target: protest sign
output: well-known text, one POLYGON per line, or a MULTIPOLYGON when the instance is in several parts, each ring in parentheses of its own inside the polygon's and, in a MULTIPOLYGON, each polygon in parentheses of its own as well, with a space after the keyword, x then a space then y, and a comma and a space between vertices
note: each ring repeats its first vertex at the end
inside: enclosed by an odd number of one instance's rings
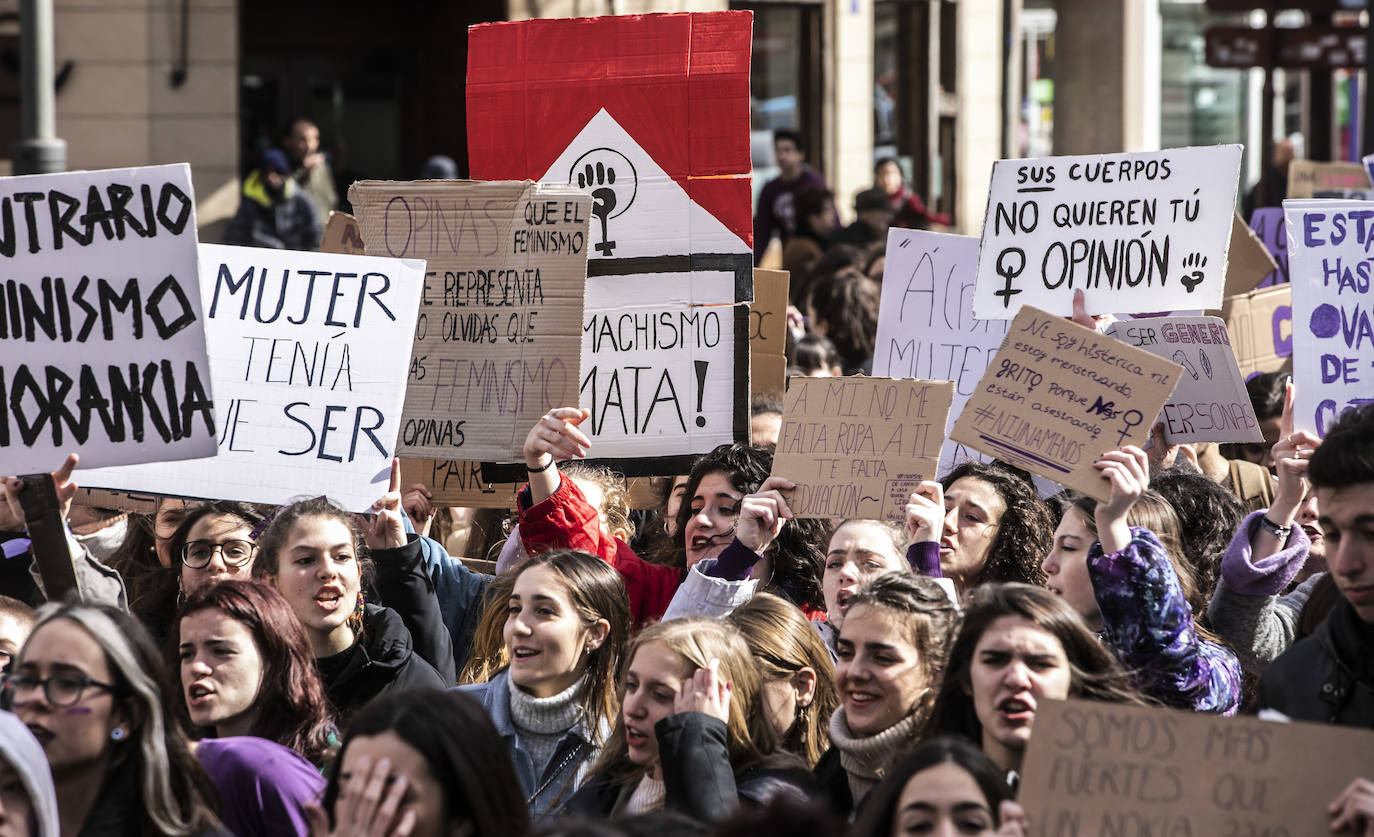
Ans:
MULTIPOLYGON (((1276 267, 1258 283, 1257 287, 1267 287, 1288 282, 1288 257, 1286 227, 1284 221, 1283 211, 1281 207, 1263 207, 1255 209, 1252 213, 1249 225, 1271 256, 1276 267)), ((1228 297, 1234 294, 1228 289, 1228 297)))
POLYGON ((331 210, 320 247, 321 252, 355 255, 365 255, 365 248, 356 217, 347 213, 331 210))
POLYGON ((1179 365, 1028 305, 1021 307, 996 355, 953 428, 952 439, 1102 501, 1109 499, 1110 485, 1093 465, 1103 452, 1130 444, 1142 444, 1183 370, 1179 365))
POLYGON ((954 388, 950 381, 855 377, 836 378, 793 377, 789 382, 772 474, 792 480, 797 486, 787 500, 795 516, 840 519, 852 518, 902 520, 908 499, 922 480, 934 479, 954 388))
POLYGON ((478 25, 470 28, 467 91, 469 155, 473 176, 491 179, 528 178, 585 189, 593 196, 580 390, 582 406, 593 414, 582 426, 594 442, 591 454, 629 475, 686 473, 693 457, 720 444, 747 438, 749 393, 748 320, 753 281, 749 66, 752 12, 721 12, 533 20, 478 25))
POLYGON ((1055 314, 1069 316, 1075 289, 1083 291, 1088 311, 1129 313, 1217 308, 1221 305, 1242 146, 1230 145, 1149 152, 997 161, 993 168, 973 305, 975 315, 982 319, 1008 319, 1025 303, 1055 314))
POLYGON ((1374 243, 1374 203, 1361 201, 1314 200, 1284 202, 1289 243, 1292 298, 1292 339, 1294 379, 1300 382, 1295 394, 1294 427, 1324 435, 1327 428, 1345 409, 1374 401, 1374 325, 1371 321, 1374 299, 1371 291, 1371 263, 1367 256, 1374 243))
POLYGON ((1223 321, 1215 317, 1166 317, 1114 323, 1104 332, 1123 342, 1179 364, 1184 371, 1160 416, 1167 441, 1171 444, 1198 442, 1262 442, 1263 437, 1233 351, 1230 336, 1223 321))
POLYGON ((424 268, 421 261, 200 244, 200 294, 206 313, 206 333, 212 364, 219 432, 217 455, 211 459, 80 471, 81 484, 96 487, 195 497, 281 504, 308 492, 326 495, 353 510, 363 511, 386 490, 395 449, 424 268))
POLYGON ((468 461, 401 459, 402 492, 417 482, 423 484, 431 490, 430 502, 436 506, 515 509, 518 484, 486 482, 481 478, 481 463, 468 461))
POLYGON ((1357 777, 1368 777, 1374 769, 1374 731, 1323 724, 1277 722, 1093 701, 1045 699, 1037 703, 1034 730, 1026 749, 1018 798, 1038 836, 1095 837, 1099 835, 1244 835, 1277 837, 1331 834, 1327 806, 1357 777))
POLYGON ((1277 268, 1276 260, 1270 253, 1266 243, 1236 214, 1233 218, 1224 291, 1226 297, 1252 290, 1268 277, 1272 276, 1277 268))
POLYGON ((369 255, 426 259, 427 267, 411 357, 399 449, 402 457, 522 462, 522 443, 530 427, 550 408, 576 404, 591 197, 572 187, 524 182, 450 181, 358 181, 348 189, 369 255))
POLYGON ((1258 373, 1278 371, 1291 364, 1293 345, 1291 286, 1286 282, 1280 285, 1259 289, 1250 293, 1228 298, 1223 305, 1223 317, 1232 339, 1239 370, 1246 380, 1258 373))
POLYGON ((214 454, 216 425, 197 272, 195 202, 187 164, 161 166, 6 178, 0 184, 0 255, 7 267, 0 286, 0 439, 5 473, 51 472, 72 452, 80 454, 82 467, 203 457, 214 454))
POLYGON ((787 271, 754 269, 754 301, 750 308, 749 347, 750 357, 750 383, 751 395, 764 395, 782 398, 786 384, 787 308, 788 304, 789 276, 787 271))
POLYGON ((1339 197, 1349 190, 1368 190, 1371 185, 1370 177, 1363 166, 1355 163, 1335 162, 1318 162, 1310 160, 1294 160, 1289 163, 1287 200, 1319 197, 1339 197))
MULTIPOLYGON (((946 435, 965 406, 1007 331, 1008 320, 979 320, 972 315, 972 299, 979 254, 978 238, 903 229, 891 229, 888 238, 873 367, 874 376, 954 381, 954 388, 946 435)), ((988 458, 948 438, 942 446, 937 474, 945 474, 962 461, 988 458)))
POLYGON ((79 487, 73 499, 73 505, 118 510, 150 515, 155 513, 159 495, 138 492, 79 487))

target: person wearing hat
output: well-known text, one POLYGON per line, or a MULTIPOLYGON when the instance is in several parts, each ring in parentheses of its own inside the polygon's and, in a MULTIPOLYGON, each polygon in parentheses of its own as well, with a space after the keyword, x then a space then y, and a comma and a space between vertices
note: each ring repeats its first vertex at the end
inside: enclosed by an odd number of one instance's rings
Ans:
POLYGON ((885 241, 888 229, 892 222, 894 214, 886 192, 878 188, 871 188, 858 193, 855 200, 856 221, 838 230, 830 236, 829 245, 846 244, 864 248, 877 241, 885 241))
POLYGON ((284 152, 273 147, 262 151, 258 167, 244 180, 240 206, 226 231, 224 243, 292 250, 317 250, 323 235, 323 226, 312 201, 292 178, 290 165, 284 152))

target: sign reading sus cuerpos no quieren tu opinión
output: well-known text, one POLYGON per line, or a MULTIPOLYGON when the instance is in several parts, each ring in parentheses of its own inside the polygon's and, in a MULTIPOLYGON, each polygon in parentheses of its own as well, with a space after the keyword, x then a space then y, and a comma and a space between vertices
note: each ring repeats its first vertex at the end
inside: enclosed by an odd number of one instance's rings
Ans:
MULTIPOLYGON (((951 429, 1007 332, 1008 320, 979 320, 972 315, 972 299, 979 254, 978 238, 895 228, 889 231, 873 368, 874 376, 954 381, 954 390, 946 432, 951 429)), ((942 448, 937 473, 944 474, 963 461, 988 458, 947 438, 942 448)))
POLYGON ((1368 777, 1374 769, 1374 732, 1314 723, 1286 723, 1093 701, 1044 699, 1036 707, 1034 733, 1027 744, 1019 796, 1036 834, 1045 837, 1100 837, 1104 835, 1158 835, 1169 837, 1236 835, 1302 837, 1331 833, 1327 807, 1356 777, 1368 777))
POLYGON ((1110 485, 1093 465, 1103 452, 1131 444, 1142 444, 1183 370, 1179 365, 1033 307, 1023 305, 973 397, 967 403, 951 434, 955 440, 1104 502, 1110 495, 1110 485))
POLYGON ((1374 401, 1374 294, 1370 293, 1374 262, 1369 253, 1374 247, 1374 202, 1335 200, 1305 200, 1284 202, 1289 248, 1292 297, 1293 371, 1298 384, 1295 395, 1295 427, 1323 435, 1336 417, 1349 408, 1374 401))
POLYGON ((1025 303, 1055 314, 1070 315, 1074 290, 1083 290, 1088 312, 1138 313, 1219 308, 1222 300, 1242 147, 1232 145, 1174 149, 1158 152, 1004 160, 994 164, 984 225, 973 312, 981 319, 1009 319, 1025 303))
POLYGON ((215 458, 97 469, 80 473, 81 484, 101 488, 279 504, 308 492, 322 493, 354 510, 363 511, 386 490, 400 422, 406 370, 424 271, 423 261, 200 244, 200 297, 206 313, 206 334, 212 362, 219 433, 215 458))
POLYGON ((359 181, 348 190, 369 255, 424 258, 428 262, 409 371, 400 453, 407 458, 509 462, 521 461, 522 443, 530 427, 551 408, 577 404, 582 319, 592 198, 574 187, 523 182, 426 181, 410 182, 359 181))
POLYGON ((1217 317, 1161 317, 1115 322, 1104 332, 1123 342, 1179 364, 1184 371, 1160 416, 1169 444, 1200 442, 1262 442, 1263 437, 1235 357, 1225 323, 1217 317))
POLYGON ((53 471, 72 450, 80 454, 84 466, 185 459, 215 452, 215 420, 197 274, 195 209, 188 165, 177 165, 6 178, 0 184, 0 258, 5 268, 0 284, 0 456, 5 474, 53 471))
POLYGON ((797 483, 788 504, 796 516, 841 519, 853 518, 903 520, 909 496, 922 480, 934 479, 953 391, 953 382, 861 377, 837 378, 792 377, 786 394, 783 417, 772 473, 797 483))

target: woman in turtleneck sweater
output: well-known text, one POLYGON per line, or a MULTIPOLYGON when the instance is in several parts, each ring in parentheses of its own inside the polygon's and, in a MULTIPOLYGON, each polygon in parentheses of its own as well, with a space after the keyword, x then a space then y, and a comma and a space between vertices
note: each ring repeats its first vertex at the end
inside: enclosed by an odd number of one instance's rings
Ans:
POLYGON ((514 587, 508 599, 489 604, 507 613, 503 634, 509 665, 487 682, 462 688, 481 701, 507 744, 532 815, 536 820, 559 809, 571 797, 598 756, 617 712, 615 678, 620 652, 627 642, 629 603, 620 575, 601 559, 584 552, 560 549, 533 557, 514 570, 514 587))
POLYGON ((869 791, 906 755, 924 733, 942 675, 950 642, 958 619, 957 609, 934 579, 894 571, 874 578, 848 600, 838 639, 835 679, 841 702, 830 722, 831 749, 817 763, 815 773, 836 813, 853 818, 869 791))

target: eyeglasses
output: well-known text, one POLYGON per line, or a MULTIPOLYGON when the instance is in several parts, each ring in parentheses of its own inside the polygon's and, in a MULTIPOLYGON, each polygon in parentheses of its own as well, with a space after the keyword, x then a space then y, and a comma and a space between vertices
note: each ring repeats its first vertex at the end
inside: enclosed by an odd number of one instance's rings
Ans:
POLYGON ((56 674, 44 679, 40 679, 27 674, 20 673, 7 675, 3 680, 3 689, 10 703, 24 703, 31 699, 34 692, 41 686, 47 702, 56 707, 70 707, 80 702, 86 689, 92 687, 114 693, 118 690, 113 684, 101 683, 84 675, 68 673, 56 674))
POLYGON ((192 541, 186 544, 182 551, 181 559, 183 564, 192 569, 201 569, 209 564, 216 551, 220 552, 226 564, 235 567, 241 566, 252 559, 257 549, 256 545, 249 541, 236 539, 218 543, 202 540, 192 541))

